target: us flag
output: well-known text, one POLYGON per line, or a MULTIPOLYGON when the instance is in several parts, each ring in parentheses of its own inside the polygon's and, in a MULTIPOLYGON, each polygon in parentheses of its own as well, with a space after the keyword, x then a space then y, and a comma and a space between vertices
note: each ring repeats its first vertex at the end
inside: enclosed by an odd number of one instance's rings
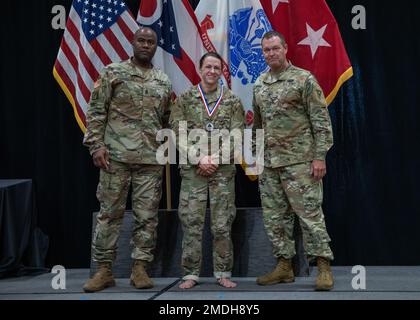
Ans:
POLYGON ((85 116, 93 87, 103 67, 111 63, 128 59, 132 54, 132 48, 131 41, 138 25, 124 2, 120 0, 74 0, 72 4, 59 51, 54 65, 53 72, 55 78, 66 95, 73 107, 75 116, 79 125, 84 132, 86 128, 85 116))

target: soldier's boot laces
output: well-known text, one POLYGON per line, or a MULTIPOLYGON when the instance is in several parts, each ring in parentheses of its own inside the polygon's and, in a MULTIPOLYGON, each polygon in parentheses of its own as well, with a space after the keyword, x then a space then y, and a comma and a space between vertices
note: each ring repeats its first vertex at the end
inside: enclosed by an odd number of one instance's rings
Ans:
POLYGON ((130 284, 134 286, 135 288, 140 289, 146 289, 151 288, 154 286, 153 282, 149 277, 147 274, 145 269, 147 265, 147 262, 140 260, 136 260, 134 264, 132 269, 132 273, 130 279, 130 284))
POLYGON ((290 283, 295 281, 292 265, 292 260, 288 259, 280 258, 280 259, 275 269, 271 272, 257 278, 257 284, 262 285, 270 285, 278 283, 290 283))
POLYGON ((318 256, 317 261, 318 271, 318 275, 316 281, 316 288, 314 288, 318 291, 328 291, 332 289, 334 284, 332 272, 330 266, 330 262, 326 259, 318 256))
POLYGON ((106 288, 115 286, 115 281, 112 272, 112 263, 98 263, 97 271, 92 278, 87 281, 83 287, 83 290, 87 293, 91 293, 95 292, 100 291, 106 288))

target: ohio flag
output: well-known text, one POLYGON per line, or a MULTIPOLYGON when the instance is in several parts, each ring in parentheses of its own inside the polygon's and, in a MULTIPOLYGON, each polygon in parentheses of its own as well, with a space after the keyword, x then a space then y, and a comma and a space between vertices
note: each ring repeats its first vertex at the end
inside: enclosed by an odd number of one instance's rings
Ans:
POLYGON ((200 78, 198 72, 198 63, 203 51, 205 51, 201 37, 201 31, 193 10, 188 0, 179 0, 175 1, 165 0, 143 0, 140 4, 137 20, 140 25, 146 26, 151 28, 157 33, 158 39, 158 48, 153 59, 153 64, 165 72, 169 76, 175 94, 178 95, 185 91, 191 86, 200 83, 200 78))

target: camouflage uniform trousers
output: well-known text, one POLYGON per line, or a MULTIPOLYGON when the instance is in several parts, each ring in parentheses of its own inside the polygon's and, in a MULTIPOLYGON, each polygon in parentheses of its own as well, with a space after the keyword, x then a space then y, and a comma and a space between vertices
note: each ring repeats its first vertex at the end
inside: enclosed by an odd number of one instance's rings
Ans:
POLYGON ((130 183, 132 184, 132 204, 134 220, 133 232, 131 242, 133 246, 131 258, 150 262, 154 259, 152 252, 155 247, 157 235, 156 229, 158 221, 158 210, 161 197, 162 166, 158 165, 132 164, 123 163, 110 160, 110 166, 108 172, 101 169, 99 182, 97 192, 97 197, 100 203, 100 211, 97 217, 97 223, 92 242, 93 260, 100 262, 111 262, 115 260, 119 235, 125 209, 130 183))
POLYGON ((298 217, 300 226, 302 230, 304 250, 309 259, 319 256, 333 261, 333 254, 329 246, 330 238, 327 232, 322 207, 323 192, 322 187, 322 181, 317 181, 310 176, 311 162, 307 162, 278 168, 269 168, 265 167, 260 179, 259 184, 264 215, 264 222, 267 234, 273 245, 273 253, 275 257, 289 259, 293 257, 296 253, 293 235, 295 214, 298 217))
POLYGON ((181 169, 181 175, 182 179, 180 195, 180 202, 178 211, 183 230, 182 253, 182 265, 185 273, 184 280, 191 279, 198 282, 200 271, 202 255, 202 239, 208 195, 210 202, 211 231, 213 238, 213 256, 214 276, 217 278, 230 278, 233 265, 233 246, 231 238, 231 227, 236 215, 235 200, 235 166, 226 165, 221 167, 211 176, 207 178, 197 175, 195 168, 181 169))

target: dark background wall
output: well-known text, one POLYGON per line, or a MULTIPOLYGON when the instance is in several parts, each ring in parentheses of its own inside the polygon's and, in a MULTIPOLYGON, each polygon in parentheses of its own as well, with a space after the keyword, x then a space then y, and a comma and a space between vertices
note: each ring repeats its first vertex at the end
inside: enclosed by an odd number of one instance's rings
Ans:
MULTIPOLYGON (((328 174, 324 181, 324 210, 337 265, 420 265, 420 213, 418 202, 420 195, 418 184, 420 163, 417 150, 420 136, 417 126, 420 116, 418 101, 420 97, 418 75, 420 70, 419 11, 415 1, 390 2, 359 0, 337 1, 327 1, 336 18, 354 68, 354 77, 346 83, 329 109, 333 121, 335 144, 328 156, 328 174), (364 5, 367 11, 367 30, 353 30, 351 26, 352 7, 358 4, 364 5)), ((51 25, 53 5, 64 5, 69 13, 70 0, 18 1, 6 0, 1 14, 0 131, 0 179, 33 178, 39 215, 38 225, 50 238, 47 265, 61 264, 67 267, 88 267, 90 256, 91 213, 99 208, 95 194, 98 176, 87 151, 82 145, 82 133, 74 118, 72 108, 52 76, 52 68, 64 30, 53 30, 51 25)), ((252 183, 240 172, 237 178, 237 206, 260 206, 256 183, 252 183)), ((173 206, 176 207, 179 182, 173 167, 173 206)), ((138 0, 126 1, 135 16, 138 9, 138 0)), ((196 6, 197 0, 191 3, 196 6)))

